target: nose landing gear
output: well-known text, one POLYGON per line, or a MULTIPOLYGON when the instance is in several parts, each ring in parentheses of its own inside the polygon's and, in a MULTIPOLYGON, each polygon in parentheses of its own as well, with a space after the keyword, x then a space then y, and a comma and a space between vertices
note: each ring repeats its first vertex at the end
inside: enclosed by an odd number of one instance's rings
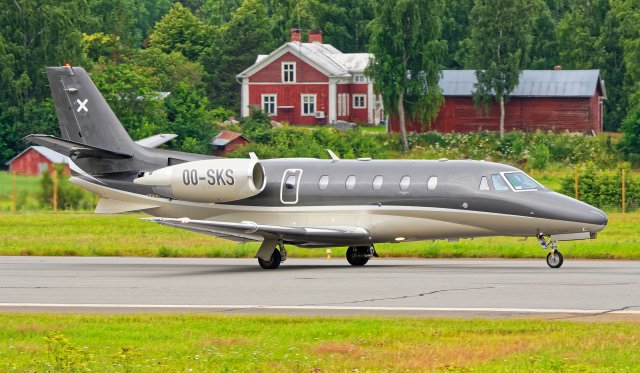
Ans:
POLYGON ((550 249, 551 250, 548 254, 546 260, 547 263, 550 268, 560 268, 563 263, 563 256, 561 252, 557 248, 557 243, 555 240, 551 240, 551 236, 540 233, 536 236, 539 243, 544 250, 550 249))

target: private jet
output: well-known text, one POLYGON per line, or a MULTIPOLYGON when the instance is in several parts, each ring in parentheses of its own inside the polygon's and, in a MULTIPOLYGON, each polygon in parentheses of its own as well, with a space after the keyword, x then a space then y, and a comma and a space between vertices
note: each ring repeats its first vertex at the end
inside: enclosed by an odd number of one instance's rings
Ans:
POLYGON ((353 266, 362 266, 377 255, 375 244, 420 241, 469 239, 494 236, 535 237, 543 249, 550 251, 545 259, 550 268, 559 268, 563 263, 563 257, 557 246, 558 241, 592 239, 607 225, 607 216, 599 209, 548 189, 519 169, 499 163, 468 160, 377 160, 366 158, 354 160, 341 159, 328 149, 328 159, 293 158, 261 160, 252 153, 245 159, 232 159, 153 148, 133 141, 83 68, 64 66, 46 68, 61 132, 61 138, 39 134, 28 135, 25 139, 71 157, 72 183, 100 196, 95 213, 143 212, 153 217, 142 219, 155 223, 241 242, 262 242, 256 254, 260 267, 273 270, 288 258, 285 244, 308 248, 347 247, 346 260, 353 266))

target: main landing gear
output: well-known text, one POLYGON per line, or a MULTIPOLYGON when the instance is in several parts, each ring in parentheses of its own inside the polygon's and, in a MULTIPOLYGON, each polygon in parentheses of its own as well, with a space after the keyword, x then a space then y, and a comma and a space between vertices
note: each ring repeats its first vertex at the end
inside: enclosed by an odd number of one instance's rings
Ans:
POLYGON ((286 261, 287 257, 287 252, 282 242, 270 241, 265 240, 261 246, 258 252, 257 256, 259 265, 264 269, 275 269, 279 267, 282 262, 286 261), (265 258, 267 251, 272 251, 270 257, 265 258))
POLYGON ((351 246, 347 249, 346 256, 348 262, 353 266, 364 266, 368 262, 371 257, 379 257, 373 245, 368 246, 351 246))
POLYGON ((563 256, 559 250, 557 250, 557 244, 555 240, 551 240, 551 236, 540 233, 537 236, 538 241, 544 250, 551 249, 547 256, 546 261, 549 267, 554 268, 560 268, 563 263, 563 256))

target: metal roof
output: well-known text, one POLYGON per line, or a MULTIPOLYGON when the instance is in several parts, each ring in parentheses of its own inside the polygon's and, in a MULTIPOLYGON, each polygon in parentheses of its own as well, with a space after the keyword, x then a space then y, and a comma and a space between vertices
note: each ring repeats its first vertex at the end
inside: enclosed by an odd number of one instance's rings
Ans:
POLYGON ((70 164, 70 158, 54 151, 45 147, 41 146, 31 146, 26 149, 10 160, 5 164, 9 166, 12 162, 20 157, 31 149, 35 150, 46 158, 52 163, 57 164, 70 164))
POLYGON ((215 146, 226 146, 227 144, 240 137, 243 137, 245 140, 250 141, 240 133, 234 132, 232 131, 222 130, 214 137, 211 144, 215 146))
POLYGON ((315 43, 287 42, 270 54, 257 56, 255 64, 251 66, 237 76, 244 77, 251 75, 271 61, 276 59, 283 54, 287 52, 291 52, 308 61, 325 72, 330 76, 337 77, 348 76, 352 73, 362 73, 367 66, 372 55, 365 53, 343 53, 331 45, 314 42, 315 43))
MULTIPOLYGON (((599 70, 524 70, 521 74, 518 85, 510 96, 531 97, 592 97, 599 87, 602 95, 606 97, 604 83, 600 78, 599 70)), ((475 70, 444 70, 439 84, 443 91, 443 96, 469 96, 473 94, 477 80, 475 70)))

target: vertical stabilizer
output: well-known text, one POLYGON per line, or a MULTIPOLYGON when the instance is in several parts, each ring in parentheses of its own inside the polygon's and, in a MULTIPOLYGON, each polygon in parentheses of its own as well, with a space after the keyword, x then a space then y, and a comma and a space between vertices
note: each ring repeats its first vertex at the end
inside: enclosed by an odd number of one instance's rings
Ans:
POLYGON ((136 146, 87 73, 82 67, 47 67, 46 71, 58 117, 62 138, 75 142, 122 153, 131 153, 136 146))

